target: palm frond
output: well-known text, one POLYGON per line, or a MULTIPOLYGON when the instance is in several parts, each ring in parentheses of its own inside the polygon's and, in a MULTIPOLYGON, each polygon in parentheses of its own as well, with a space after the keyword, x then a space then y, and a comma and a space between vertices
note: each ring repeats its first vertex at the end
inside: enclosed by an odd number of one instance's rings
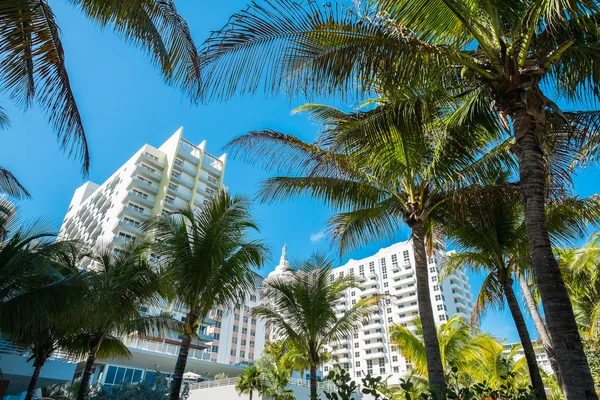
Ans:
POLYGON ((30 199, 31 195, 12 173, 8 170, 0 166, 0 193, 3 193, 14 198, 20 199, 25 198, 30 199))
POLYGON ((0 37, 0 73, 4 90, 9 92, 12 99, 20 106, 26 108, 35 100, 39 106, 46 114, 57 135, 61 148, 82 162, 82 172, 87 173, 90 161, 87 140, 80 113, 74 97, 65 64, 65 58, 59 30, 52 10, 46 1, 12 1, 4 1, 0 7, 0 24, 3 28, 0 37))

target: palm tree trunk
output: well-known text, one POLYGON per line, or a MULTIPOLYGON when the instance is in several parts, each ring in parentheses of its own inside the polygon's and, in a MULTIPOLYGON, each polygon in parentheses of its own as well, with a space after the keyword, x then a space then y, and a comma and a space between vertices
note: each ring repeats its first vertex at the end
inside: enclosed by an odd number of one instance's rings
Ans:
POLYGON ((512 279, 505 279, 503 283, 503 288, 505 296, 521 342, 528 367, 531 380, 535 395, 539 399, 546 399, 544 385, 536 359, 535 351, 522 313, 518 302, 512 287, 512 279))
POLYGON ((194 332, 194 328, 197 318, 196 314, 189 312, 187 315, 184 330, 185 330, 179 352, 172 378, 170 391, 169 400, 179 400, 180 393, 188 357, 191 341, 191 336, 194 332))
POLYGON ((77 400, 84 400, 86 395, 87 395, 90 388, 90 379, 93 372, 93 368, 96 358, 96 350, 90 350, 83 372, 82 376, 79 390, 77 394, 77 400))
POLYGON ((526 280, 522 273, 516 273, 518 281, 536 328, 539 334, 546 351, 550 364, 559 384, 562 385, 561 380, 553 350, 553 346, 545 326, 538 309, 537 305, 526 280))
POLYGON ((252 400, 253 398, 253 391, 255 390, 251 389, 249 393, 249 400, 252 400))
POLYGON ((431 301, 427 258, 425 244, 425 234, 422 222, 418 221, 411 224, 413 245, 415 260, 415 271, 419 314, 422 322, 423 339, 426 353, 429 383, 433 391, 437 394, 437 398, 445 398, 446 384, 439 346, 436 326, 431 301))
POLYGON ((35 359, 34 364, 34 371, 31 377, 26 394, 24 400, 29 400, 33 399, 36 389, 38 379, 42 368, 46 360, 44 359, 35 359))
POLYGON ((318 400, 317 393, 317 362, 314 361, 318 358, 318 354, 316 350, 316 346, 314 342, 310 341, 309 343, 310 361, 310 400, 318 400))
POLYGON ((515 150, 519 163, 521 189, 524 197, 524 219, 535 273, 544 309, 549 333, 552 338, 554 351, 562 380, 562 389, 567 400, 599 399, 594 390, 594 384, 580 338, 571 303, 557 262, 554 256, 547 227, 545 211, 546 191, 546 169, 541 148, 536 136, 545 134, 545 112, 541 95, 534 84, 526 93, 522 93, 521 99, 512 105, 511 116, 515 133, 515 150))

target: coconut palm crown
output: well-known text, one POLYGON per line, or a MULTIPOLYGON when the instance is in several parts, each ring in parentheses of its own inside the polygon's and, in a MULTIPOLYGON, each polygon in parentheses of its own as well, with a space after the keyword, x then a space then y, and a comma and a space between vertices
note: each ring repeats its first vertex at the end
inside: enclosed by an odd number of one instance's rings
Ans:
POLYGON ((170 294, 175 304, 187 310, 183 336, 171 386, 170 400, 178 400, 192 337, 197 331, 201 322, 215 306, 222 305, 229 308, 242 301, 257 285, 257 275, 252 268, 260 268, 266 260, 269 248, 262 241, 253 239, 250 234, 259 230, 258 226, 252 214, 251 203, 247 197, 237 195, 233 197, 222 189, 210 201, 205 203, 194 211, 188 208, 179 210, 159 216, 148 223, 147 227, 152 233, 156 241, 152 250, 165 270, 165 276, 170 294))
MULTIPOLYGON (((347 289, 358 287, 353 277, 335 277, 332 269, 333 263, 323 253, 315 253, 306 261, 292 263, 296 270, 289 274, 269 277, 263 282, 262 295, 270 300, 266 305, 253 308, 252 313, 258 317, 264 319, 276 337, 289 341, 309 359, 311 398, 317 398, 317 380, 316 371, 326 345, 340 342, 346 339, 379 308, 378 296, 359 300, 339 317, 336 315, 335 304, 342 300, 347 289)), ((289 371, 281 371, 287 375, 289 371)))

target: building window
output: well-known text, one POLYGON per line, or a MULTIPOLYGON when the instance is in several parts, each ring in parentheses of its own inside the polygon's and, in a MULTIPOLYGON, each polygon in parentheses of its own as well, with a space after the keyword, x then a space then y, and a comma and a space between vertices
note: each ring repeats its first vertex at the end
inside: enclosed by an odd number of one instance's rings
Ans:
POLYGON ((398 360, 398 356, 394 355, 393 357, 392 355, 392 360, 393 362, 397 362, 398 360))
POLYGON ((434 267, 430 267, 430 272, 432 273, 436 272, 436 268, 434 267))
POLYGON ((355 342, 354 345, 355 348, 359 348, 359 342, 355 342))
POLYGON ((125 240, 130 241, 132 241, 134 238, 134 236, 128 234, 123 232, 118 232, 118 237, 125 240))
POLYGON ((230 353, 231 356, 235 356, 236 354, 236 350, 231 350, 230 353))
POLYGON ((403 253, 403 260, 404 264, 410 264, 410 257, 409 252, 408 250, 404 250, 403 253))
POLYGON ((251 330, 250 336, 255 336, 255 331, 253 330, 251 330))
POLYGON ((255 318, 252 318, 251 320, 251 324, 254 325, 256 325, 257 321, 255 318))
POLYGON ((248 329, 246 328, 242 328, 242 334, 247 334, 248 329))
POLYGON ((444 321, 446 320, 446 316, 444 315, 440 315, 439 318, 440 321, 444 321))
MULTIPOLYGON (((385 258, 381 258, 380 260, 380 264, 382 268, 386 266, 386 262, 385 258)), ((374 272, 374 265, 372 271, 371 269, 371 265, 370 267, 370 272, 374 272)))
POLYGON ((177 178, 181 178, 181 173, 177 171, 172 171, 172 177, 177 178))
POLYGON ((247 339, 242 339, 241 341, 241 345, 244 346, 246 346, 247 341, 245 340, 247 339))
POLYGON ((257 300, 257 296, 255 295, 250 295, 250 301, 252 301, 256 302, 257 300))
POLYGON ((393 322, 393 318, 392 317, 388 317, 388 323, 392 323, 393 322))
POLYGON ((439 304, 438 306, 437 304, 437 309, 438 311, 442 311, 443 309, 443 305, 439 304))
POLYGON ((135 227, 139 227, 141 225, 140 222, 137 221, 133 219, 127 217, 123 217, 123 222, 127 224, 135 227))
POLYGON ((434 291, 440 291, 440 289, 439 285, 434 285, 433 288, 434 291))
POLYGON ((175 164, 181 167, 185 166, 184 165, 184 161, 178 158, 175 159, 175 164))
POLYGON ((358 369, 360 366, 360 361, 356 361, 355 365, 358 369))
POLYGON ((238 340, 238 339, 237 337, 233 337, 232 340, 232 344, 237 344, 238 340))
POLYGON ((219 347, 214 345, 213 345, 211 350, 212 350, 213 353, 218 353, 218 351, 219 347))
POLYGON ((431 279, 432 282, 437 282, 437 276, 432 276, 431 279))
POLYGON ((356 300, 352 300, 351 304, 352 302, 352 305, 355 305, 356 304, 356 300))
POLYGON ((233 332, 238 332, 239 330, 239 326, 235 325, 233 327, 233 332))
POLYGON ((166 203, 170 204, 174 204, 175 200, 175 198, 171 196, 166 196, 165 200, 166 202, 166 203))
POLYGON ((255 347, 255 343, 254 341, 250 341, 249 346, 249 347, 253 348, 255 347))
POLYGON ((349 274, 352 275, 354 274, 354 268, 350 268, 349 270, 349 274))
POLYGON ((359 268, 359 274, 363 276, 364 276, 364 265, 360 265, 359 268))
POLYGON ((435 300, 437 301, 441 301, 441 295, 435 295, 435 300))
POLYGON ((384 282, 384 286, 386 289, 389 285, 388 282, 384 282))
POLYGON ((146 170, 152 173, 155 173, 156 171, 156 170, 142 163, 143 164, 140 164, 141 167, 146 170))
POLYGON ((399 368, 398 366, 394 366, 393 369, 394 373, 399 373, 399 368))

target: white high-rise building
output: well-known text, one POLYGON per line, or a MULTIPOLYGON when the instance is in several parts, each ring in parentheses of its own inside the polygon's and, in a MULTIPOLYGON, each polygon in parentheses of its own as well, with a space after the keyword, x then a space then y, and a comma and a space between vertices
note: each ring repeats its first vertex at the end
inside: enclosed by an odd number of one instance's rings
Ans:
MULTIPOLYGON (((66 239, 77 239, 93 245, 110 246, 116 251, 141 232, 140 228, 143 221, 153 215, 187 206, 194 208, 208 201, 223 185, 226 156, 216 157, 205 151, 206 141, 197 146, 182 138, 183 128, 182 127, 158 148, 146 144, 101 185, 89 181, 76 190, 60 230, 60 237, 66 239)), ((247 308, 256 304, 256 294, 252 294, 234 310, 225 310, 219 306, 209 318, 205 318, 198 332, 200 341, 192 345, 187 364, 187 371, 209 378, 220 372, 233 376, 239 374, 244 364, 259 356, 264 346, 264 324, 253 320, 247 321, 247 308), (239 338, 239 344, 231 346, 231 342, 239 338)), ((170 375, 175 364, 180 342, 176 337, 146 338, 128 337, 125 341, 133 356, 128 360, 98 360, 92 381, 110 385, 154 379, 155 369, 170 375)), ((164 310, 183 322, 187 310, 165 303, 161 308, 154 310, 141 310, 152 315, 164 310)), ((80 374, 81 364, 75 375, 80 374)), ((90 262, 86 267, 94 267, 90 262)))
MULTIPOLYGON (((336 305, 340 317, 343 311, 355 304, 358 299, 380 294, 386 294, 381 310, 371 317, 370 321, 344 342, 331 345, 328 350, 338 358, 324 366, 325 373, 337 366, 348 370, 354 378, 361 378, 367 374, 389 377, 389 384, 398 384, 400 378, 406 375, 410 366, 402 356, 398 348, 389 342, 389 328, 395 324, 401 324, 413 331, 417 329, 413 321, 418 313, 418 302, 414 266, 414 255, 411 241, 405 241, 382 249, 372 256, 359 260, 350 260, 344 265, 334 269, 335 277, 353 275, 361 285, 363 290, 349 289, 345 295, 336 305)), ((445 252, 440 251, 428 259, 431 301, 436 321, 442 323, 455 314, 468 320, 473 306, 469 283, 463 267, 441 281, 438 267, 445 252)))

